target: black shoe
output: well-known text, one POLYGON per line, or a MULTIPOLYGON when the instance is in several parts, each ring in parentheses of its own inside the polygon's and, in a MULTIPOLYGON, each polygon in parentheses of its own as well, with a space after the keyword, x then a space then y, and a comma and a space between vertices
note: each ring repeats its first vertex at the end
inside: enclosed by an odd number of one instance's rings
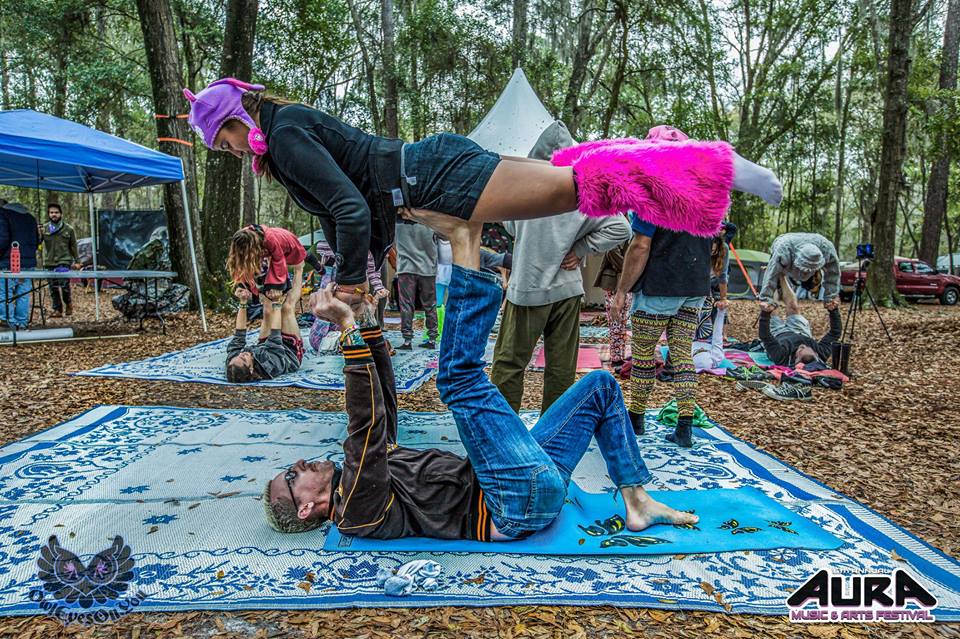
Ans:
POLYGON ((628 410, 628 414, 635 434, 639 436, 644 434, 645 430, 645 426, 644 422, 645 418, 645 413, 638 413, 628 410))
POLYGON ((687 448, 692 447, 692 418, 688 417, 680 417, 674 432, 666 435, 666 439, 671 442, 675 443, 679 446, 687 448))
POLYGON ((409 341, 404 341, 400 346, 396 347, 396 350, 405 350, 407 351, 412 350, 412 343, 409 341))
POLYGON ((437 348, 436 343, 435 341, 431 340, 427 340, 419 344, 420 348, 432 349, 436 349, 437 348))

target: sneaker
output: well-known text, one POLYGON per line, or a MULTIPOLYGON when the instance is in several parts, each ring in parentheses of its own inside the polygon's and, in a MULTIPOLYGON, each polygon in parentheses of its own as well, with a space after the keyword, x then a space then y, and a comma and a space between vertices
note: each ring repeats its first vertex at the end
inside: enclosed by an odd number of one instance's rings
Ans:
POLYGON ((808 387, 790 384, 783 384, 779 386, 769 385, 760 391, 768 397, 780 401, 790 401, 794 400, 805 401, 812 401, 812 392, 808 387))
POLYGON ((61 311, 55 310, 48 314, 47 317, 49 319, 63 318, 63 314, 61 311))
POLYGON ((419 345, 420 348, 431 349, 437 349, 436 342, 432 340, 426 340, 419 345))
POLYGON ((403 350, 407 351, 412 350, 412 345, 411 341, 405 340, 401 345, 396 348, 396 350, 403 350))
POLYGON ((762 390, 771 385, 767 382, 758 380, 741 380, 736 383, 735 387, 737 391, 758 390, 762 390))

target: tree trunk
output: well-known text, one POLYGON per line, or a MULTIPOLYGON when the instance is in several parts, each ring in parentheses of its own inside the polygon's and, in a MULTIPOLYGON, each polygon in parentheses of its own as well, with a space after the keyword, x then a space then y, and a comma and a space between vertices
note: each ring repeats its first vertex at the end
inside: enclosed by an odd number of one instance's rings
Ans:
POLYGON ((243 167, 241 171, 241 178, 243 195, 242 216, 242 226, 256 224, 256 186, 254 176, 252 169, 252 156, 248 155, 243 158, 243 167))
POLYGON ((897 302, 893 272, 899 197, 903 181, 902 166, 906 148, 905 140, 907 120, 907 83, 911 65, 910 44, 914 15, 915 0, 891 0, 889 25, 887 76, 884 97, 883 127, 878 194, 872 221, 873 241, 875 252, 875 258, 868 272, 868 283, 878 304, 887 305, 897 302))
POLYGON ((621 36, 619 44, 619 56, 610 93, 608 105, 604 115, 602 124, 603 138, 608 138, 612 119, 618 108, 627 65, 629 60, 628 37, 628 8, 624 2, 617 2, 618 19, 621 23, 621 36))
MULTIPOLYGON (((941 126, 933 148, 937 150, 938 154, 933 163, 928 184, 921 235, 919 258, 931 265, 935 265, 939 251, 941 228, 946 214, 951 157, 949 151, 950 144, 947 138, 947 126, 941 126)), ((944 27, 944 40, 939 80, 940 92, 949 92, 957 89, 958 67, 958 53, 960 53, 960 0, 950 0, 944 27)), ((946 101, 946 106, 941 101, 940 108, 947 107, 948 113, 945 123, 953 121, 956 116, 951 101, 946 101)))
POLYGON ((591 46, 593 21, 596 10, 594 3, 598 0, 584 0, 581 14, 577 23, 577 43, 573 59, 571 73, 564 101, 562 118, 571 134, 576 140, 578 133, 578 127, 581 115, 581 107, 579 99, 592 55, 591 46))
MULTIPOLYGON (((183 82, 171 8, 168 0, 137 0, 137 7, 144 39, 148 69, 152 87, 155 112, 159 114, 179 114, 185 107, 182 91, 183 82)), ((164 204, 170 241, 171 259, 180 281, 188 285, 196 298, 187 232, 184 222, 185 203, 181 195, 181 184, 173 183, 164 186, 164 204)), ((206 276, 203 246, 199 241, 201 228, 198 212, 192 148, 182 144, 164 141, 158 144, 160 151, 181 158, 185 165, 186 189, 194 234, 196 256, 202 279, 206 276)), ((158 137, 189 140, 190 130, 184 118, 156 118, 158 137)))
POLYGON ((398 108, 398 98, 395 44, 395 21, 393 0, 382 0, 381 11, 381 20, 383 35, 382 53, 384 72, 384 126, 386 137, 399 138, 398 108))
POLYGON ((361 20, 354 0, 347 0, 361 55, 367 87, 369 106, 374 132, 378 135, 382 135, 381 119, 376 90, 373 63, 370 58, 366 43, 361 20))
MULTIPOLYGON (((216 284, 218 291, 227 291, 229 278, 225 268, 231 235, 240 227, 241 215, 243 208, 243 193, 241 177, 243 166, 241 160, 228 153, 207 151, 203 201, 203 241, 208 272, 216 284)), ((258 7, 258 0, 228 0, 226 21, 219 77, 235 77, 249 81, 252 71, 252 58, 258 7)))
POLYGON ((0 103, 0 109, 5 110, 9 110, 11 105, 10 98, 10 68, 8 58, 8 49, 5 41, 3 28, 4 24, 2 19, 0 19, 0 99, 3 99, 0 103))
POLYGON ((511 45, 512 61, 512 69, 520 68, 524 67, 526 56, 527 22, 528 0, 513 0, 512 29, 512 41, 511 45))
POLYGON ((838 62, 837 77, 836 107, 839 112, 839 118, 840 125, 837 176, 835 199, 834 244, 838 252, 841 251, 841 243, 842 221, 844 189, 844 176, 846 157, 846 141, 849 118, 849 110, 854 78, 854 65, 851 59, 848 81, 846 88, 842 92, 843 96, 841 105, 841 89, 840 85, 841 67, 838 62))
MULTIPOLYGON (((112 95, 108 100, 101 101, 97 106, 96 129, 110 133, 110 116, 114 108, 118 108, 116 112, 123 112, 123 98, 121 89, 116 95, 112 95)), ((101 42, 106 42, 108 37, 105 7, 99 5, 95 10, 96 27, 97 39, 101 42)), ((100 208, 105 209, 115 209, 120 196, 118 192, 100 194, 100 208)))

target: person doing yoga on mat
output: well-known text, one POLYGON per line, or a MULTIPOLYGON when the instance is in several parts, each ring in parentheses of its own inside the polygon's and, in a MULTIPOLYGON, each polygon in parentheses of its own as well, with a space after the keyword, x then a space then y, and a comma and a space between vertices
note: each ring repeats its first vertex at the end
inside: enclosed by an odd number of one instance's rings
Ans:
POLYGON ((304 349, 296 316, 296 301, 292 295, 282 301, 266 301, 263 306, 263 316, 258 343, 247 347, 247 307, 252 295, 246 288, 238 287, 234 292, 240 301, 236 320, 234 336, 227 347, 226 380, 232 383, 242 383, 274 378, 280 375, 297 371, 301 366, 304 349))
POLYGON ((771 171, 740 158, 728 143, 692 141, 668 144, 632 139, 596 141, 560 150, 550 162, 498 155, 485 150, 467 138, 451 134, 434 135, 412 144, 368 134, 316 109, 264 94, 264 86, 224 77, 197 94, 183 90, 191 108, 188 121, 210 149, 229 152, 238 157, 252 153, 254 171, 279 181, 301 208, 317 216, 326 238, 338 255, 337 297, 355 304, 366 294, 365 259, 369 249, 380 265, 393 242, 398 208, 426 209, 477 222, 529 219, 559 214, 576 209, 587 215, 613 215, 632 209, 644 219, 664 227, 709 236, 716 232, 728 208, 730 188, 751 192, 774 204, 781 200, 781 186, 771 171))
POLYGON ((300 532, 316 528, 329 519, 345 534, 385 539, 407 536, 502 541, 524 538, 552 524, 562 508, 571 474, 595 437, 611 478, 620 489, 626 508, 626 527, 635 532, 657 523, 695 524, 699 517, 672 509, 652 499, 641 486, 652 478, 640 455, 617 381, 606 371, 596 371, 579 380, 546 411, 530 431, 485 374, 484 347, 500 306, 501 288, 494 275, 478 271, 481 225, 434 212, 406 212, 451 240, 454 263, 441 342, 437 386, 456 421, 468 458, 437 450, 418 450, 396 446, 396 396, 384 397, 384 389, 392 389, 392 370, 379 329, 357 324, 352 310, 334 295, 333 286, 313 295, 314 311, 343 326, 344 369, 348 423, 342 470, 330 461, 298 462, 268 482, 262 495, 267 519, 280 532, 300 532))

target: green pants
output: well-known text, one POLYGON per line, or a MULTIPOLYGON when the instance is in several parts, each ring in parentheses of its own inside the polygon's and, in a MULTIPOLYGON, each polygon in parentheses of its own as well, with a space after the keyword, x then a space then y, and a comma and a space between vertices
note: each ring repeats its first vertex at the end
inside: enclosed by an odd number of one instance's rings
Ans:
POLYGON ((524 387, 524 374, 539 338, 543 337, 545 361, 543 392, 541 411, 545 410, 575 382, 579 337, 579 320, 581 297, 577 296, 543 306, 517 306, 507 300, 494 353, 491 381, 496 385, 512 408, 519 413, 524 387))

